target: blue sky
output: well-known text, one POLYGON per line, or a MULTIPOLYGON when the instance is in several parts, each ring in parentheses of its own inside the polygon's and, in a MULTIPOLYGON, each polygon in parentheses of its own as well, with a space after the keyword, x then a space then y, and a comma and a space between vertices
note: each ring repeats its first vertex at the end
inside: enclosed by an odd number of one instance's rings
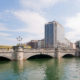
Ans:
POLYGON ((22 41, 23 43, 27 42, 31 40, 43 39, 44 37, 44 27, 45 23, 55 20, 61 24, 62 24, 62 25, 65 29, 65 37, 69 39, 70 41, 75 42, 76 40, 80 40, 80 0, 0 0, 0 44, 3 45, 1 44, 5 45, 3 44, 9 45, 13 45, 17 44, 16 36, 17 38, 19 35, 23 37, 23 41, 22 41))

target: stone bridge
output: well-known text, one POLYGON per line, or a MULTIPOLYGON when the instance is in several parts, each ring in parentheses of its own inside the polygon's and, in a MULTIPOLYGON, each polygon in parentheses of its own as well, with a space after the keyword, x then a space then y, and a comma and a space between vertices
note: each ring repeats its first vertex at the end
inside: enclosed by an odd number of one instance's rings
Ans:
POLYGON ((24 49, 20 47, 19 47, 15 49, 8 49, 10 50, 4 49, 0 49, 0 57, 2 57, 12 60, 24 60, 28 59, 33 56, 40 55, 44 55, 49 56, 53 58, 60 58, 66 55, 70 55, 75 56, 75 50, 72 49, 68 50, 64 50, 56 49, 58 50, 53 50, 45 49, 47 50, 43 49, 24 49))

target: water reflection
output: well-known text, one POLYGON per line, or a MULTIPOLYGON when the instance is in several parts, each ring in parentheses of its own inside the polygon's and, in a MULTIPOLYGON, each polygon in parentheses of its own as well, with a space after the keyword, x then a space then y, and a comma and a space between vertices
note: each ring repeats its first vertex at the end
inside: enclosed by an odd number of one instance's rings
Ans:
POLYGON ((56 80, 60 80, 60 78, 62 74, 61 72, 64 72, 60 70, 61 67, 60 62, 62 62, 55 59, 54 61, 52 60, 50 60, 46 66, 48 67, 46 69, 45 72, 46 77, 45 80, 54 80, 52 79, 56 80))
POLYGON ((18 74, 22 72, 23 72, 23 66, 24 68, 23 64, 24 66, 23 61, 15 61, 17 62, 13 61, 12 64, 13 69, 14 73, 18 73, 18 74))
POLYGON ((7 63, 0 64, 0 80, 79 80, 80 78, 80 59, 73 58, 69 59, 71 58, 67 59, 59 59, 61 60, 53 59, 40 59, 30 60, 29 62, 29 60, 22 62, 24 61, 18 61, 16 62, 14 61, 7 63))
MULTIPOLYGON (((47 59, 41 59, 43 60, 38 59, 40 60, 37 59, 32 61, 31 60, 29 61, 28 62, 29 65, 25 64, 26 68, 25 66, 25 75, 28 75, 26 76, 28 80, 44 80, 46 76, 45 73, 46 65, 48 61, 47 59)), ((25 78, 25 80, 26 80, 26 79, 25 78)))
POLYGON ((10 61, 0 61, 0 73, 9 69, 11 65, 10 66, 10 61))

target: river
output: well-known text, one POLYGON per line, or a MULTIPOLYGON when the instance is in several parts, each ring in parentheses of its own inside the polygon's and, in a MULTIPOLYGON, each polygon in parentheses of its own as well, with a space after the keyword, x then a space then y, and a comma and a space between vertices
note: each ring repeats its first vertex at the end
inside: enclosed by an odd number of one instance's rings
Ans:
POLYGON ((8 62, 4 61, 5 62, 0 62, 0 80, 80 80, 80 59, 78 58, 64 58, 59 60, 55 59, 37 59, 22 61, 18 62, 20 61, 12 61, 8 62))

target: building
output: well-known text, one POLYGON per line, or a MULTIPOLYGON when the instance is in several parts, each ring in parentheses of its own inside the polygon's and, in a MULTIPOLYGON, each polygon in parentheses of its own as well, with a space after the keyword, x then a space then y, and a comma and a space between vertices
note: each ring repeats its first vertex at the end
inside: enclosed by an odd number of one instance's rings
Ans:
POLYGON ((74 43, 70 43, 70 47, 73 49, 76 49, 76 44, 74 43))
POLYGON ((76 44, 76 48, 80 48, 80 41, 77 41, 76 44))
POLYGON ((27 43, 23 43, 22 45, 24 48, 31 49, 31 46, 26 44, 27 43))
POLYGON ((38 48, 41 49, 45 47, 44 43, 44 39, 40 40, 38 40, 38 48))
POLYGON ((50 22, 46 24, 45 25, 45 47, 48 48, 54 48, 58 46, 58 44, 63 44, 64 40, 64 27, 62 27, 62 25, 55 21, 51 21, 53 22, 50 22))
POLYGON ((30 48, 34 48, 34 49, 38 48, 38 40, 32 40, 26 44, 32 47, 30 48))
POLYGON ((68 39, 64 37, 64 47, 66 48, 70 48, 68 49, 72 48, 71 43, 68 39))

